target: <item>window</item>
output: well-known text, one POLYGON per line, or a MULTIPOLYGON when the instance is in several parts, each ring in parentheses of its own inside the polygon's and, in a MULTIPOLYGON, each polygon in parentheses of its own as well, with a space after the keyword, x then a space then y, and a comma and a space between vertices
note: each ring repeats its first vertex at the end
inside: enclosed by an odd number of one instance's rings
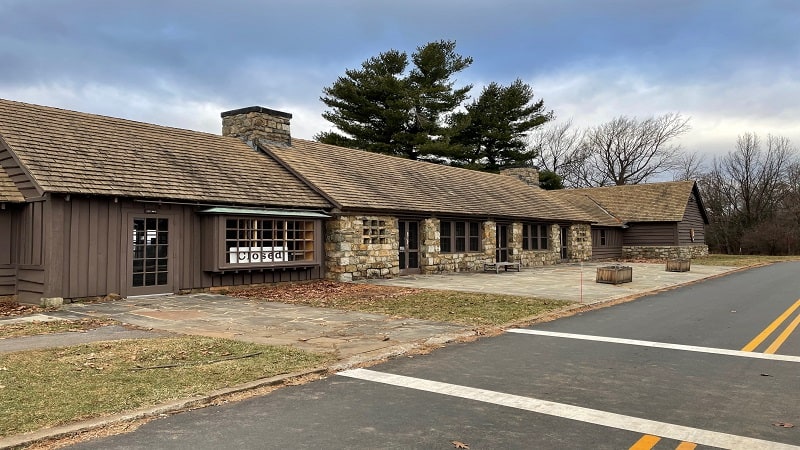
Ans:
POLYGON ((605 246, 607 245, 607 241, 606 230, 602 229, 598 231, 600 231, 600 244, 601 246, 605 246))
POLYGON ((546 250, 549 248, 548 243, 548 238, 550 226, 549 224, 532 224, 523 224, 523 250, 546 250))
POLYGON ((305 220, 288 220, 261 218, 225 218, 225 225, 224 260, 222 264, 226 266, 253 265, 261 266, 306 261, 314 261, 315 236, 314 229, 315 221, 305 220))
POLYGON ((440 221, 440 237, 441 253, 480 252, 480 231, 481 227, 479 222, 451 221, 440 221))
POLYGON ((363 244, 383 244, 387 243, 387 231, 386 222, 382 220, 369 220, 365 219, 363 229, 363 244))

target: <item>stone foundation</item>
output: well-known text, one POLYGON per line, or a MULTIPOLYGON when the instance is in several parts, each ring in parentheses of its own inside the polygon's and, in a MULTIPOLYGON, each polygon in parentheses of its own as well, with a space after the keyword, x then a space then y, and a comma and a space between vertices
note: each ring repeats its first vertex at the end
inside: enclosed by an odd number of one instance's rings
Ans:
POLYGON ((706 256, 708 255, 708 245, 689 245, 685 246, 622 246, 622 258, 625 259, 688 259, 706 256))

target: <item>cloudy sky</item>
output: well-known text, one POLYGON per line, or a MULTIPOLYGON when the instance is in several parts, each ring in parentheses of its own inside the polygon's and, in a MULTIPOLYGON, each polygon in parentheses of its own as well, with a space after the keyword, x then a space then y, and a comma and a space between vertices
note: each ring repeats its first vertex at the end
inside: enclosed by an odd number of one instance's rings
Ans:
POLYGON ((458 84, 474 83, 473 96, 488 82, 510 83, 518 77, 528 83, 560 120, 572 119, 579 126, 594 126, 620 115, 642 117, 677 112, 689 117, 692 128, 679 142, 687 150, 713 155, 731 151, 738 135, 747 132, 785 136, 800 146, 800 0, 505 0, 483 1, 431 0, 224 0, 0 0, 0 97, 10 99, 190 129, 220 133, 220 111, 258 105, 293 113, 292 135, 309 139, 330 125, 319 116, 325 108, 319 98, 324 87, 371 56, 390 49, 412 52, 426 41, 456 40, 458 53, 474 57, 474 64, 458 76, 458 84))

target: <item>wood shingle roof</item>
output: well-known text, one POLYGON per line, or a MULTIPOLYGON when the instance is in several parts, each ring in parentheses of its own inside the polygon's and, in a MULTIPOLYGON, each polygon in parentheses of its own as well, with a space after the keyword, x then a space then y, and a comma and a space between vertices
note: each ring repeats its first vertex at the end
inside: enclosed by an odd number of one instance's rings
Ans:
MULTIPOLYGON (((327 208, 331 206, 322 196, 298 179, 280 164, 235 138, 47 107, 0 99, 0 135, 33 180, 46 192, 180 200, 196 202, 241 204, 284 207, 327 208)), ((0 175, 0 195, 13 195, 4 178, 0 175)))
POLYGON ((584 213, 536 188, 530 186, 513 177, 445 166, 323 144, 294 138, 291 147, 261 145, 265 150, 281 160, 289 167, 326 194, 344 209, 367 209, 406 213, 483 216, 564 221, 591 222, 591 218, 584 213))
POLYGON ((621 225, 628 222, 678 222, 683 220, 689 199, 695 188, 695 181, 677 181, 647 184, 615 186, 577 189, 566 189, 558 191, 552 191, 554 195, 591 213, 592 203, 596 205, 592 214, 599 225, 608 226, 621 225))

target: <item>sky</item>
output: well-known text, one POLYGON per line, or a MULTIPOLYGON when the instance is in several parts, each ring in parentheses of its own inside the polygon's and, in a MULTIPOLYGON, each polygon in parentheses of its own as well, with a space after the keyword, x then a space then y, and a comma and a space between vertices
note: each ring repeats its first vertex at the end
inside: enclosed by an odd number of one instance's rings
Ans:
POLYGON ((283 0, 0 0, 0 98, 220 134, 220 112, 255 105, 292 113, 292 136, 309 139, 332 126, 320 116, 326 107, 318 98, 347 68, 358 68, 364 60, 391 49, 412 52, 429 41, 454 40, 458 54, 474 58, 473 64, 456 76, 456 86, 473 84, 472 98, 489 82, 508 84, 518 78, 529 84, 558 121, 571 120, 576 127, 594 127, 619 116, 643 118, 677 112, 690 119, 691 130, 674 142, 709 159, 734 150, 737 137, 744 133, 784 136, 800 147, 800 0, 517 0, 472 1, 464 0, 283 0))

